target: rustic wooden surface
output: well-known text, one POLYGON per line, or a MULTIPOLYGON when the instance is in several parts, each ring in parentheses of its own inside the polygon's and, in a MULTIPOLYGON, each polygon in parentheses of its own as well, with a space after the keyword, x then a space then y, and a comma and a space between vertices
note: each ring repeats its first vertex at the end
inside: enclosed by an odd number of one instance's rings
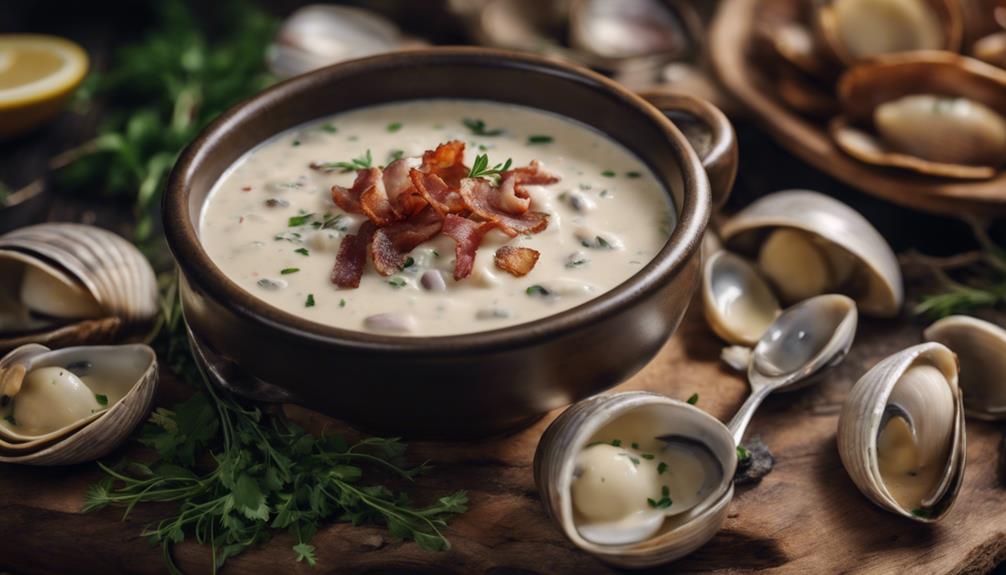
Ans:
POLYGON ((852 186, 901 205, 943 214, 951 213, 1006 214, 1006 170, 991 180, 965 181, 925 177, 907 171, 873 166, 860 162, 838 149, 829 136, 824 122, 817 122, 803 117, 787 107, 775 95, 772 78, 752 55, 752 38, 755 24, 768 11, 766 5, 780 0, 723 0, 709 33, 709 55, 717 74, 729 93, 748 109, 752 118, 788 150, 817 168, 852 186))
MULTIPOLYGON (((908 321, 866 321, 862 322, 857 342, 847 360, 812 388, 770 398, 755 418, 748 435, 760 435, 777 457, 777 466, 760 484, 739 488, 723 530, 704 548, 671 566, 676 573, 736 573, 759 568, 771 573, 984 573, 1006 558, 1006 491, 996 473, 1003 430, 992 424, 968 421, 968 470, 957 505, 938 525, 928 526, 907 521, 876 508, 859 493, 842 468, 834 443, 839 409, 853 382, 880 358, 919 340, 921 326, 908 321)), ((417 573, 608 573, 608 567, 571 547, 541 510, 532 480, 531 464, 536 442, 554 413, 524 431, 505 437, 470 443, 414 442, 410 454, 417 461, 430 458, 437 466, 433 474, 420 480, 416 492, 431 496, 460 488, 470 490, 471 510, 450 525, 451 552, 430 554, 411 543, 393 542, 381 528, 332 525, 316 535, 319 563, 315 570, 292 563, 291 540, 286 534, 229 562, 229 573, 375 573, 407 571, 417 573)), ((143 524, 158 517, 163 508, 141 507, 124 524, 117 509, 86 515, 78 513, 86 487, 101 476, 92 464, 66 469, 0 468, 0 567, 19 573, 162 573, 165 568, 158 548, 149 546, 139 534, 143 524)), ((653 363, 617 390, 652 389, 681 399, 699 393, 699 406, 725 421, 748 393, 744 381, 718 364, 719 342, 709 333, 694 306, 683 325, 653 363)), ((188 574, 210 572, 207 549, 188 543, 177 547, 176 560, 188 574)), ((288 414, 314 429, 341 425, 300 408, 287 407, 288 414)), ((166 380, 162 402, 177 396, 179 384, 166 380)))

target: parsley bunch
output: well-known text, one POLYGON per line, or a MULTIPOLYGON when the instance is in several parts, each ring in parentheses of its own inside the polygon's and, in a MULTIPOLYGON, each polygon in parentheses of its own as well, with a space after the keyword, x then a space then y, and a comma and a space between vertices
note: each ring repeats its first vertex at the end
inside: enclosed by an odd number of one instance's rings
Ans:
POLYGON ((431 469, 427 464, 407 468, 402 462, 406 446, 397 439, 367 438, 351 444, 337 434, 315 437, 281 415, 267 414, 210 385, 192 359, 173 286, 164 310, 164 329, 158 345, 170 368, 191 382, 197 377, 201 388, 189 399, 169 409, 157 408, 140 435, 140 442, 157 452, 153 462, 125 461, 114 467, 99 464, 108 476, 87 491, 84 512, 111 506, 125 507, 124 519, 141 502, 173 502, 179 504, 174 514, 146 527, 144 534, 163 547, 165 559, 172 574, 180 572, 171 559, 171 546, 191 535, 200 543, 210 545, 215 569, 240 552, 269 539, 275 530, 286 530, 296 538, 292 550, 296 560, 315 565, 315 547, 309 543, 320 526, 331 521, 384 523, 395 538, 415 540, 425 550, 445 550, 450 546, 442 531, 449 516, 466 511, 467 495, 460 490, 424 507, 413 504, 405 493, 396 492, 382 484, 364 484, 364 472, 382 472, 408 482, 431 469))

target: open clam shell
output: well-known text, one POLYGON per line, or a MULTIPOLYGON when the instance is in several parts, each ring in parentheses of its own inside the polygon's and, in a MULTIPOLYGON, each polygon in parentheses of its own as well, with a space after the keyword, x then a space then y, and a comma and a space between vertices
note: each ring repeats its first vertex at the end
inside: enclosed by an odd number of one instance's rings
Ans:
POLYGON ((572 0, 569 13, 569 41, 573 48, 587 55, 598 65, 610 68, 634 58, 679 59, 686 55, 691 46, 688 22, 697 18, 693 8, 686 2, 654 0, 622 0, 618 2, 599 0, 572 0))
MULTIPOLYGON (((118 447, 145 418, 153 402, 158 376, 156 356, 152 349, 142 344, 119 346, 85 346, 51 350, 41 345, 28 345, 15 350, 0 360, 0 382, 4 387, 0 392, 14 395, 4 406, 5 418, 0 424, 0 462, 48 466, 75 464, 100 458, 118 447), (28 393, 29 385, 56 385, 51 382, 30 380, 34 371, 50 368, 71 372, 88 381, 87 394, 101 392, 107 404, 56 429, 43 432, 25 431, 17 420, 19 393, 28 393), (20 389, 11 390, 14 384, 20 389)), ((35 412, 29 417, 51 421, 61 410, 72 415, 79 406, 72 404, 78 397, 69 398, 36 393, 31 408, 35 412), (50 410, 43 401, 53 402, 50 410)))
POLYGON ((966 440, 956 357, 949 349, 939 343, 924 343, 899 352, 881 361, 854 385, 840 415, 837 442, 843 465, 858 488, 877 505, 916 521, 931 522, 938 520, 952 507, 962 483, 966 456, 966 440))
POLYGON ((956 353, 960 364, 960 386, 964 399, 964 407, 967 415, 986 420, 1006 420, 1006 330, 992 323, 969 316, 955 315, 938 320, 924 331, 925 340, 942 343, 956 353))
POLYGON ((0 237, 0 353, 28 343, 40 343, 55 347, 88 343, 101 343, 132 336, 139 336, 155 322, 159 310, 156 278, 150 264, 135 246, 115 234, 92 226, 64 223, 46 223, 19 229, 0 237))
POLYGON ((729 343, 753 346, 781 312, 781 307, 769 284, 755 266, 740 256, 722 249, 709 257, 704 263, 702 288, 703 308, 707 321, 715 333, 729 343))
MULTIPOLYGON (((573 405, 555 420, 541 438, 534 458, 534 478, 546 512, 574 545, 613 565, 632 568, 653 566, 679 559, 700 547, 715 535, 725 519, 733 491, 732 479, 737 467, 736 447, 728 429, 714 417, 689 404, 648 392, 626 392, 596 396, 573 405), (637 429, 639 434, 652 438, 679 437, 702 447, 719 463, 719 472, 706 498, 683 513, 666 517, 655 534, 638 542, 617 544, 598 544, 586 538, 578 527, 572 492, 578 456, 587 446, 616 427, 637 429)), ((636 438, 629 431, 625 441, 642 441, 644 437, 636 438)))
POLYGON ((963 179, 987 179, 995 176, 1006 159, 1006 71, 973 59, 943 52, 932 51, 885 56, 850 69, 839 81, 838 92, 843 114, 832 121, 829 128, 832 138, 843 151, 866 163, 908 170, 934 176, 963 179))
POLYGON ((779 283, 786 274, 805 285, 778 292, 804 292, 815 286, 819 293, 838 292, 852 297, 863 314, 880 317, 893 317, 899 312, 903 301, 903 287, 900 269, 896 257, 887 242, 865 218, 847 205, 820 193, 803 190, 790 190, 770 194, 755 201, 723 224, 721 234, 726 247, 743 255, 762 260, 758 266, 764 274, 779 283), (800 261, 800 253, 784 253, 780 262, 774 257, 774 262, 792 266, 791 271, 773 266, 773 274, 765 268, 766 255, 764 251, 767 242, 774 241, 790 247, 804 245, 775 234, 782 229, 787 235, 795 229, 802 237, 801 242, 813 244, 807 248, 816 261, 800 261), (824 278, 811 278, 812 273, 824 278))
POLYGON ((958 0, 825 0, 816 12, 816 25, 823 45, 838 62, 848 65, 886 54, 923 50, 960 51, 963 31, 963 16, 958 0))

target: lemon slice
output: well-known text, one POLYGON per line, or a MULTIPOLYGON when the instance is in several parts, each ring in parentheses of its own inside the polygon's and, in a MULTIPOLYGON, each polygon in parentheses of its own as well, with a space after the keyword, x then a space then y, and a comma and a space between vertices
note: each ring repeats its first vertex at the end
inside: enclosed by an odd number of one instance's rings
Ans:
POLYGON ((75 43, 57 37, 38 35, 0 35, 0 138, 7 138, 24 133, 52 118, 62 110, 71 94, 84 78, 88 68, 88 58, 84 50, 75 43))

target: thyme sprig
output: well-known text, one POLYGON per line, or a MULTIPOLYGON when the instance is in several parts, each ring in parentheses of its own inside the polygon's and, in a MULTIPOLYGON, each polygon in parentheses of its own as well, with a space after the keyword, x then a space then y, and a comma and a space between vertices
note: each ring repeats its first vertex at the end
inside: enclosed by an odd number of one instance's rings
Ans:
POLYGON ((498 184, 501 174, 509 169, 512 164, 512 159, 508 158, 504 163, 498 163, 489 168, 489 162, 487 154, 479 154, 476 158, 468 174, 468 178, 482 178, 490 180, 498 184))
POLYGON ((368 148, 364 154, 347 162, 345 161, 320 163, 318 166, 320 170, 347 172, 371 168, 373 164, 372 152, 368 148))

